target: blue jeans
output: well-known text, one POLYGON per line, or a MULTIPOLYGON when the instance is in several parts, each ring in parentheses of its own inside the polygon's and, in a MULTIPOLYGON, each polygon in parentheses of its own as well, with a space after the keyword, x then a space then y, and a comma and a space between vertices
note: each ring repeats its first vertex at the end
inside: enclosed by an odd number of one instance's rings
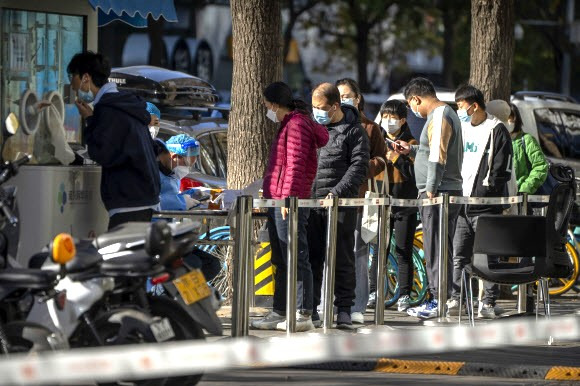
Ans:
MULTIPOLYGON (((276 266, 275 279, 275 286, 273 300, 273 310, 280 314, 285 315, 286 310, 287 288, 287 250, 288 218, 283 221, 280 208, 270 208, 268 212, 268 218, 267 225, 270 241, 272 254, 271 261, 276 266)), ((310 211, 308 208, 299 208, 298 215, 298 252, 297 275, 297 310, 305 314, 311 314, 313 307, 313 279, 309 256, 308 240, 306 228, 310 211)))

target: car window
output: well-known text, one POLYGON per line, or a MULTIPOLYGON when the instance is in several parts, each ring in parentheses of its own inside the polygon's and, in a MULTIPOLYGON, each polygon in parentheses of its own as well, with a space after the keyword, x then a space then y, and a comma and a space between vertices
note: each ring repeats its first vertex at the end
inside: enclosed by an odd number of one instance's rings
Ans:
POLYGON ((216 151, 213 145, 213 142, 209 134, 205 134, 198 137, 197 138, 200 143, 201 147, 200 154, 200 158, 198 163, 202 172, 208 175, 216 177, 220 177, 217 166, 216 161, 216 151))
POLYGON ((569 152, 567 135, 562 122, 560 114, 555 110, 544 108, 542 109, 535 109, 534 112, 535 119, 538 131, 539 142, 544 153, 548 156, 559 158, 570 157, 569 152))
POLYGON ((568 140, 567 144, 568 152, 568 156, 572 158, 580 158, 580 111, 570 111, 560 110, 560 116, 562 120, 563 127, 565 135, 568 140))
POLYGON ((215 140, 218 153, 219 154, 217 158, 220 170, 223 174, 223 178, 227 176, 227 132, 215 132, 213 135, 215 140))

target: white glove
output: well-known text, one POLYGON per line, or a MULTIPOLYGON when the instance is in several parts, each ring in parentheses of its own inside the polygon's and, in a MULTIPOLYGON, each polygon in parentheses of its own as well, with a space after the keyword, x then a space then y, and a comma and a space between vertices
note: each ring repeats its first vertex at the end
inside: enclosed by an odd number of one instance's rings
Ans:
POLYGON ((200 201, 196 200, 189 196, 190 195, 185 194, 183 196, 185 200, 187 210, 188 209, 190 209, 200 204, 200 201))

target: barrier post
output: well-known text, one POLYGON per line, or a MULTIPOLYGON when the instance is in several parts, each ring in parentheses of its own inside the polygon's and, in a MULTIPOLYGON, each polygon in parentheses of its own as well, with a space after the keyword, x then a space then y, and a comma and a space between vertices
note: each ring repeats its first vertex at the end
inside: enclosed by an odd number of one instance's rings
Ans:
POLYGON ((286 311, 286 333, 289 335, 296 331, 296 313, 297 291, 298 240, 298 197, 290 197, 286 199, 286 206, 288 209, 288 224, 287 247, 287 288, 286 311))
POLYGON ((444 319, 446 315, 445 314, 448 291, 448 222, 449 200, 449 194, 445 192, 440 195, 443 197, 443 201, 440 207, 439 220, 439 263, 438 270, 439 268, 438 287, 438 307, 437 316, 440 321, 444 319))
MULTIPOLYGON (((390 206, 385 203, 379 207, 379 221, 377 255, 377 261, 376 300, 374 320, 375 325, 380 325, 384 324, 385 296, 386 291, 388 294, 388 280, 386 281, 387 287, 385 292, 385 281, 386 262, 388 254, 387 248, 389 244, 390 222, 390 206)), ((387 196, 381 193, 380 197, 384 198, 387 196)))
POLYGON ((338 211, 338 197, 332 197, 333 202, 332 206, 328 208, 327 229, 327 244, 325 264, 324 301, 323 307, 324 311, 323 330, 325 332, 332 327, 334 318, 333 317, 335 269, 336 263, 336 247, 338 211))
MULTIPOLYGON (((517 303, 518 313, 527 313, 527 304, 526 300, 527 294, 527 284, 520 284, 518 287, 518 294, 517 303)), ((528 193, 523 193, 522 209, 523 215, 527 215, 528 211, 528 193)))
POLYGON ((234 286, 232 312, 232 337, 240 337, 248 335, 249 322, 248 275, 248 264, 251 254, 252 220, 253 196, 241 196, 237 198, 236 211, 236 224, 234 254, 234 286))

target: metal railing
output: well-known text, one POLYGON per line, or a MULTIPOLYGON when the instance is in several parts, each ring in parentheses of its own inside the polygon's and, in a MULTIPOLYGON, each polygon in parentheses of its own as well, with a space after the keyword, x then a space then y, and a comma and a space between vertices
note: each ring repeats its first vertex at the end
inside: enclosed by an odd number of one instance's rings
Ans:
MULTIPOLYGON (((528 202, 548 202, 549 196, 529 196, 525 194, 513 197, 450 197, 446 192, 438 197, 420 200, 396 199, 383 195, 378 198, 356 199, 343 199, 336 197, 328 199, 299 199, 293 196, 284 200, 255 199, 251 196, 241 196, 237 198, 235 209, 235 234, 233 240, 200 240, 199 244, 234 245, 234 285, 232 311, 232 337, 248 336, 250 301, 253 297, 252 284, 253 265, 252 240, 252 219, 264 219, 267 214, 252 212, 258 208, 288 208, 287 279, 286 322, 286 333, 290 334, 296 331, 297 293, 298 237, 297 233, 299 208, 326 208, 328 214, 326 228, 325 280, 323 284, 324 297, 323 310, 323 328, 325 332, 332 327, 334 318, 333 306, 336 263, 336 245, 339 207, 379 206, 378 254, 377 289, 384 288, 390 284, 384 280, 390 233, 390 206, 412 207, 440 205, 439 226, 439 258, 438 305, 438 320, 444 319, 448 285, 448 216, 450 204, 482 204, 489 205, 522 204, 524 214, 527 210, 528 202)), ((164 211, 156 213, 155 217, 174 217, 183 218, 190 217, 223 218, 229 215, 229 211, 219 210, 195 210, 186 212, 174 211, 164 211)), ((381 326, 384 322, 385 296, 385 291, 377 290, 374 323, 381 326)), ((520 285, 518 293, 518 312, 526 312, 526 285, 520 285)))

